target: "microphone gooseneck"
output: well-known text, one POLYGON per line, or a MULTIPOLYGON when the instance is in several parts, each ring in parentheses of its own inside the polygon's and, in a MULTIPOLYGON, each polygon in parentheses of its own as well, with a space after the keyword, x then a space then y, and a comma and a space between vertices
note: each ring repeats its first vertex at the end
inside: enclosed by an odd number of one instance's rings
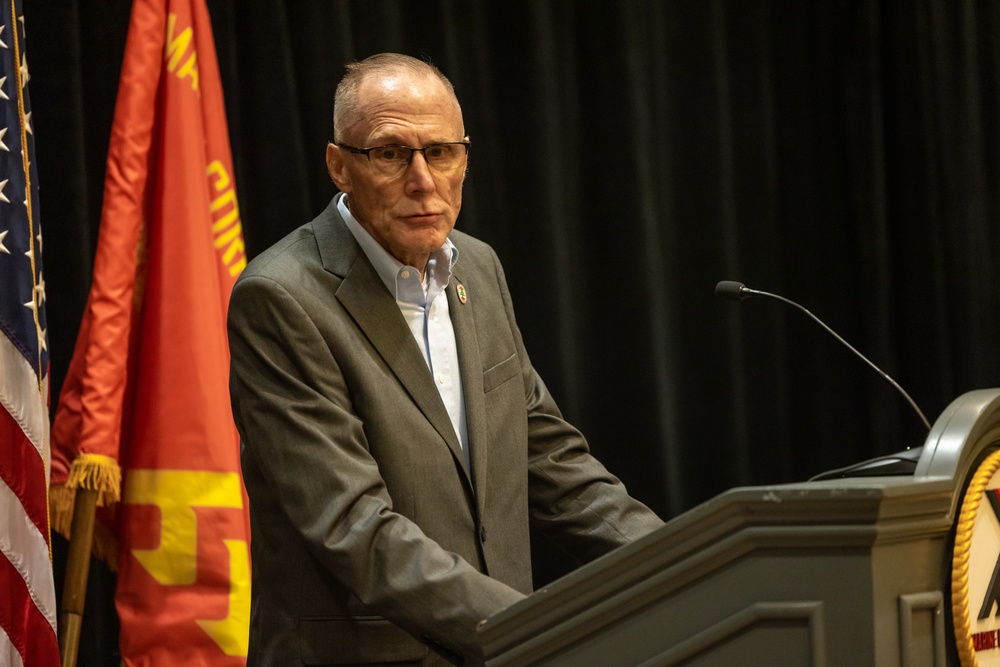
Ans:
POLYGON ((717 296, 731 300, 741 300, 749 297, 760 296, 770 298, 794 307, 809 317, 862 360, 900 393, 914 410, 929 431, 931 430, 931 424, 912 398, 899 384, 810 311, 801 305, 780 295, 748 288, 742 283, 734 281, 720 281, 716 286, 715 291, 717 296))

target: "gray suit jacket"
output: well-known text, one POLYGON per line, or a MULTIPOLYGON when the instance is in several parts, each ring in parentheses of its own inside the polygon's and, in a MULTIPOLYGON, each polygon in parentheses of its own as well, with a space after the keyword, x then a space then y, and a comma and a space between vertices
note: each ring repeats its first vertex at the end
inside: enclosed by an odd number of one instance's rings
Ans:
POLYGON ((585 439, 562 417, 525 353, 501 265, 490 247, 456 230, 450 237, 460 252, 447 293, 458 347, 467 417, 472 470, 467 470, 454 429, 420 351, 394 301, 332 204, 320 215, 250 262, 232 293, 229 317, 232 404, 242 441, 242 466, 250 502, 253 572, 249 665, 312 665, 393 663, 434 664, 443 656, 456 663, 477 663, 476 624, 531 592, 529 519, 584 561, 593 558, 662 525, 651 511, 628 496, 622 484, 590 456, 585 439), (466 289, 467 303, 456 297, 459 283, 466 289))

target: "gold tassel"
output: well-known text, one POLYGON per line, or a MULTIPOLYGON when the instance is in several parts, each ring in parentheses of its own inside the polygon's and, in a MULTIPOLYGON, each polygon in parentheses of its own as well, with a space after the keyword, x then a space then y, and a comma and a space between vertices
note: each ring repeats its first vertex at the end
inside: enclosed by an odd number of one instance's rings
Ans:
MULTIPOLYGON (((102 455, 85 453, 78 456, 71 465, 68 479, 65 484, 53 485, 50 489, 50 519, 51 529, 67 539, 72 539, 71 530, 77 488, 83 488, 98 491, 97 506, 104 506, 119 502, 121 486, 121 470, 115 459, 102 455)), ((115 536, 99 519, 95 524, 92 548, 93 555, 107 564, 115 572, 118 565, 118 542, 115 536)))
POLYGON ((120 501, 121 477, 121 470, 116 460, 111 457, 97 454, 84 453, 77 456, 71 465, 69 476, 65 486, 70 489, 83 488, 98 491, 97 506, 104 506, 120 501))

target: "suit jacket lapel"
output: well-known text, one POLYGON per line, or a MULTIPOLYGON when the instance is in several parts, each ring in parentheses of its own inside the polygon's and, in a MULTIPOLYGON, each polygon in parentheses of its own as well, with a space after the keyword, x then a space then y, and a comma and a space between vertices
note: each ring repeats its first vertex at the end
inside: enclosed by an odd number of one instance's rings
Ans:
POLYGON ((393 297, 389 294, 377 273, 363 253, 337 211, 336 199, 314 223, 314 230, 324 266, 328 271, 344 278, 336 292, 336 297, 350 314, 410 396, 451 450, 468 477, 463 454, 446 409, 424 359, 393 297))
POLYGON ((477 480, 487 480, 487 439, 483 434, 485 410, 485 401, 483 389, 483 372, 473 313, 475 295, 465 286, 467 297, 466 303, 462 303, 457 294, 457 289, 460 284, 464 284, 456 271, 447 288, 449 310, 456 338, 465 405, 473 484, 476 489, 476 502, 481 516, 485 503, 485 484, 476 485, 477 480))

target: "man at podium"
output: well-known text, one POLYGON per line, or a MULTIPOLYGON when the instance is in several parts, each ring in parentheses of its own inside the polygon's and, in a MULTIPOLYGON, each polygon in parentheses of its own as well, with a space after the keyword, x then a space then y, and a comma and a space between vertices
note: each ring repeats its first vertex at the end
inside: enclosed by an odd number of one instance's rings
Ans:
POLYGON ((564 420, 524 350, 502 268, 492 248, 455 229, 471 145, 451 83, 433 65, 399 54, 383 54, 349 65, 334 98, 334 140, 326 149, 327 168, 340 192, 317 218, 293 232, 248 264, 232 295, 229 317, 232 408, 241 435, 243 469, 250 502, 253 573, 249 665, 334 664, 474 664, 483 660, 475 637, 478 623, 531 592, 530 523, 581 560, 590 560, 660 527, 663 523, 593 457, 583 436, 564 420))

